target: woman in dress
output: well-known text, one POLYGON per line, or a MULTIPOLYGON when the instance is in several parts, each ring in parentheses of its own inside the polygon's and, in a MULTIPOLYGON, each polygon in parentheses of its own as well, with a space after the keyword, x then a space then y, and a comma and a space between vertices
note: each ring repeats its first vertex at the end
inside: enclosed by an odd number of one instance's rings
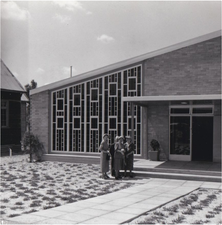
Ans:
POLYGON ((123 163, 124 165, 124 153, 125 151, 123 141, 124 139, 121 135, 120 137, 116 137, 115 151, 114 156, 114 161, 115 175, 115 179, 121 179, 121 177, 119 173, 119 170, 122 170, 124 166, 123 163))
POLYGON ((109 152, 109 145, 108 140, 109 142, 109 136, 108 134, 104 134, 103 136, 103 140, 100 145, 99 150, 101 151, 100 158, 100 162, 102 177, 103 179, 107 179, 110 177, 107 174, 107 173, 109 170, 109 161, 107 157, 108 157, 110 153, 109 152))
POLYGON ((127 142, 126 141, 125 148, 125 159, 126 163, 125 168, 125 178, 126 176, 127 170, 131 171, 130 172, 129 176, 132 177, 133 177, 132 170, 133 170, 134 156, 135 147, 133 143, 132 142, 132 138, 130 136, 126 136, 125 138, 127 142))

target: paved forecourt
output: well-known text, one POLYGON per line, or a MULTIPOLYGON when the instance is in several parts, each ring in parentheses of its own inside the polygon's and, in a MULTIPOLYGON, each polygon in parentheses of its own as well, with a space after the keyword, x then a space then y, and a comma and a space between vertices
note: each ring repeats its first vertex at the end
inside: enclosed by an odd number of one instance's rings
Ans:
MULTIPOLYGON (((9 224, 17 223, 22 224, 76 224, 80 223, 89 224, 118 224, 123 223, 140 215, 150 210, 154 209, 189 193, 200 187, 209 188, 221 189, 221 183, 215 182, 209 182, 195 181, 160 179, 153 178, 151 179, 143 179, 138 182, 134 180, 128 182, 136 182, 135 186, 112 193, 76 202, 57 207, 12 218, 5 222, 9 224)), ((126 182, 128 181, 115 181, 118 182, 126 182)))

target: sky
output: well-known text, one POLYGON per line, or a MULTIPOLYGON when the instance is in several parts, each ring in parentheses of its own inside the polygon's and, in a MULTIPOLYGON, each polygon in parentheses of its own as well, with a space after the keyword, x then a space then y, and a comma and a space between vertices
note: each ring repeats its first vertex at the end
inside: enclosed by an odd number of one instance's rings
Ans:
POLYGON ((6 65, 16 77, 23 86, 29 83, 34 79, 37 83, 38 87, 70 77, 70 66, 72 66, 72 75, 74 76, 147 53, 206 34, 216 31, 221 29, 221 1, 66 1, 1 1, 1 58, 6 65))

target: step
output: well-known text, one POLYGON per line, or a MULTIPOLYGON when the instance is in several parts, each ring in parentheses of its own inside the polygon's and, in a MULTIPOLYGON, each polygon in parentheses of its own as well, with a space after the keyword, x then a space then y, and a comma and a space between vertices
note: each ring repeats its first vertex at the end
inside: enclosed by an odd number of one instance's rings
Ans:
MULTIPOLYGON (((134 166, 134 172, 137 177, 150 178, 159 178, 176 179, 191 180, 202 181, 217 182, 221 182, 221 172, 213 171, 194 170, 184 169, 180 169, 158 168, 149 168, 141 166, 134 166)), ((78 163, 95 164, 99 164, 100 162, 100 156, 78 155, 45 154, 44 156, 43 154, 43 161, 55 161, 59 162, 78 163)))
POLYGON ((134 170, 137 171, 149 172, 166 173, 184 174, 197 175, 215 176, 221 176, 222 173, 218 171, 201 170, 182 169, 178 169, 172 168, 174 169, 166 168, 152 168, 138 167, 134 166, 134 170))
POLYGON ((201 181, 212 182, 221 182, 221 176, 216 176, 202 175, 190 174, 172 173, 167 173, 155 172, 141 171, 135 170, 135 172, 136 176, 143 177, 143 178, 147 177, 152 178, 161 178, 170 179, 187 180, 201 181))
POLYGON ((100 157, 98 156, 91 156, 77 155, 68 155, 50 154, 44 154, 42 158, 43 161, 55 161, 60 162, 77 163, 95 164, 99 164, 100 162, 100 157))

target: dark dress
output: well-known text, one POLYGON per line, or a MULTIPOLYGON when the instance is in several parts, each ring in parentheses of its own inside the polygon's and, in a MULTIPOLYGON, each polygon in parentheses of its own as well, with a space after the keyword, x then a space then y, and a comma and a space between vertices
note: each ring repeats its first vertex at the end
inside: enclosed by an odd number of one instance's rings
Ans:
POLYGON ((110 147, 111 161, 111 175, 114 176, 115 176, 115 172, 114 163, 115 159, 114 161, 115 146, 115 143, 113 143, 113 145, 112 143, 110 147))
POLYGON ((103 141, 102 141, 100 145, 100 148, 99 148, 101 152, 100 159, 101 172, 104 173, 108 172, 109 170, 109 160, 106 159, 107 153, 108 149, 109 151, 109 146, 107 142, 103 141))
POLYGON ((131 144, 127 146, 126 149, 125 155, 130 154, 128 153, 133 153, 131 154, 127 157, 125 157, 126 163, 125 170, 133 170, 134 156, 134 154, 135 150, 134 152, 135 147, 133 143, 129 143, 131 144))

